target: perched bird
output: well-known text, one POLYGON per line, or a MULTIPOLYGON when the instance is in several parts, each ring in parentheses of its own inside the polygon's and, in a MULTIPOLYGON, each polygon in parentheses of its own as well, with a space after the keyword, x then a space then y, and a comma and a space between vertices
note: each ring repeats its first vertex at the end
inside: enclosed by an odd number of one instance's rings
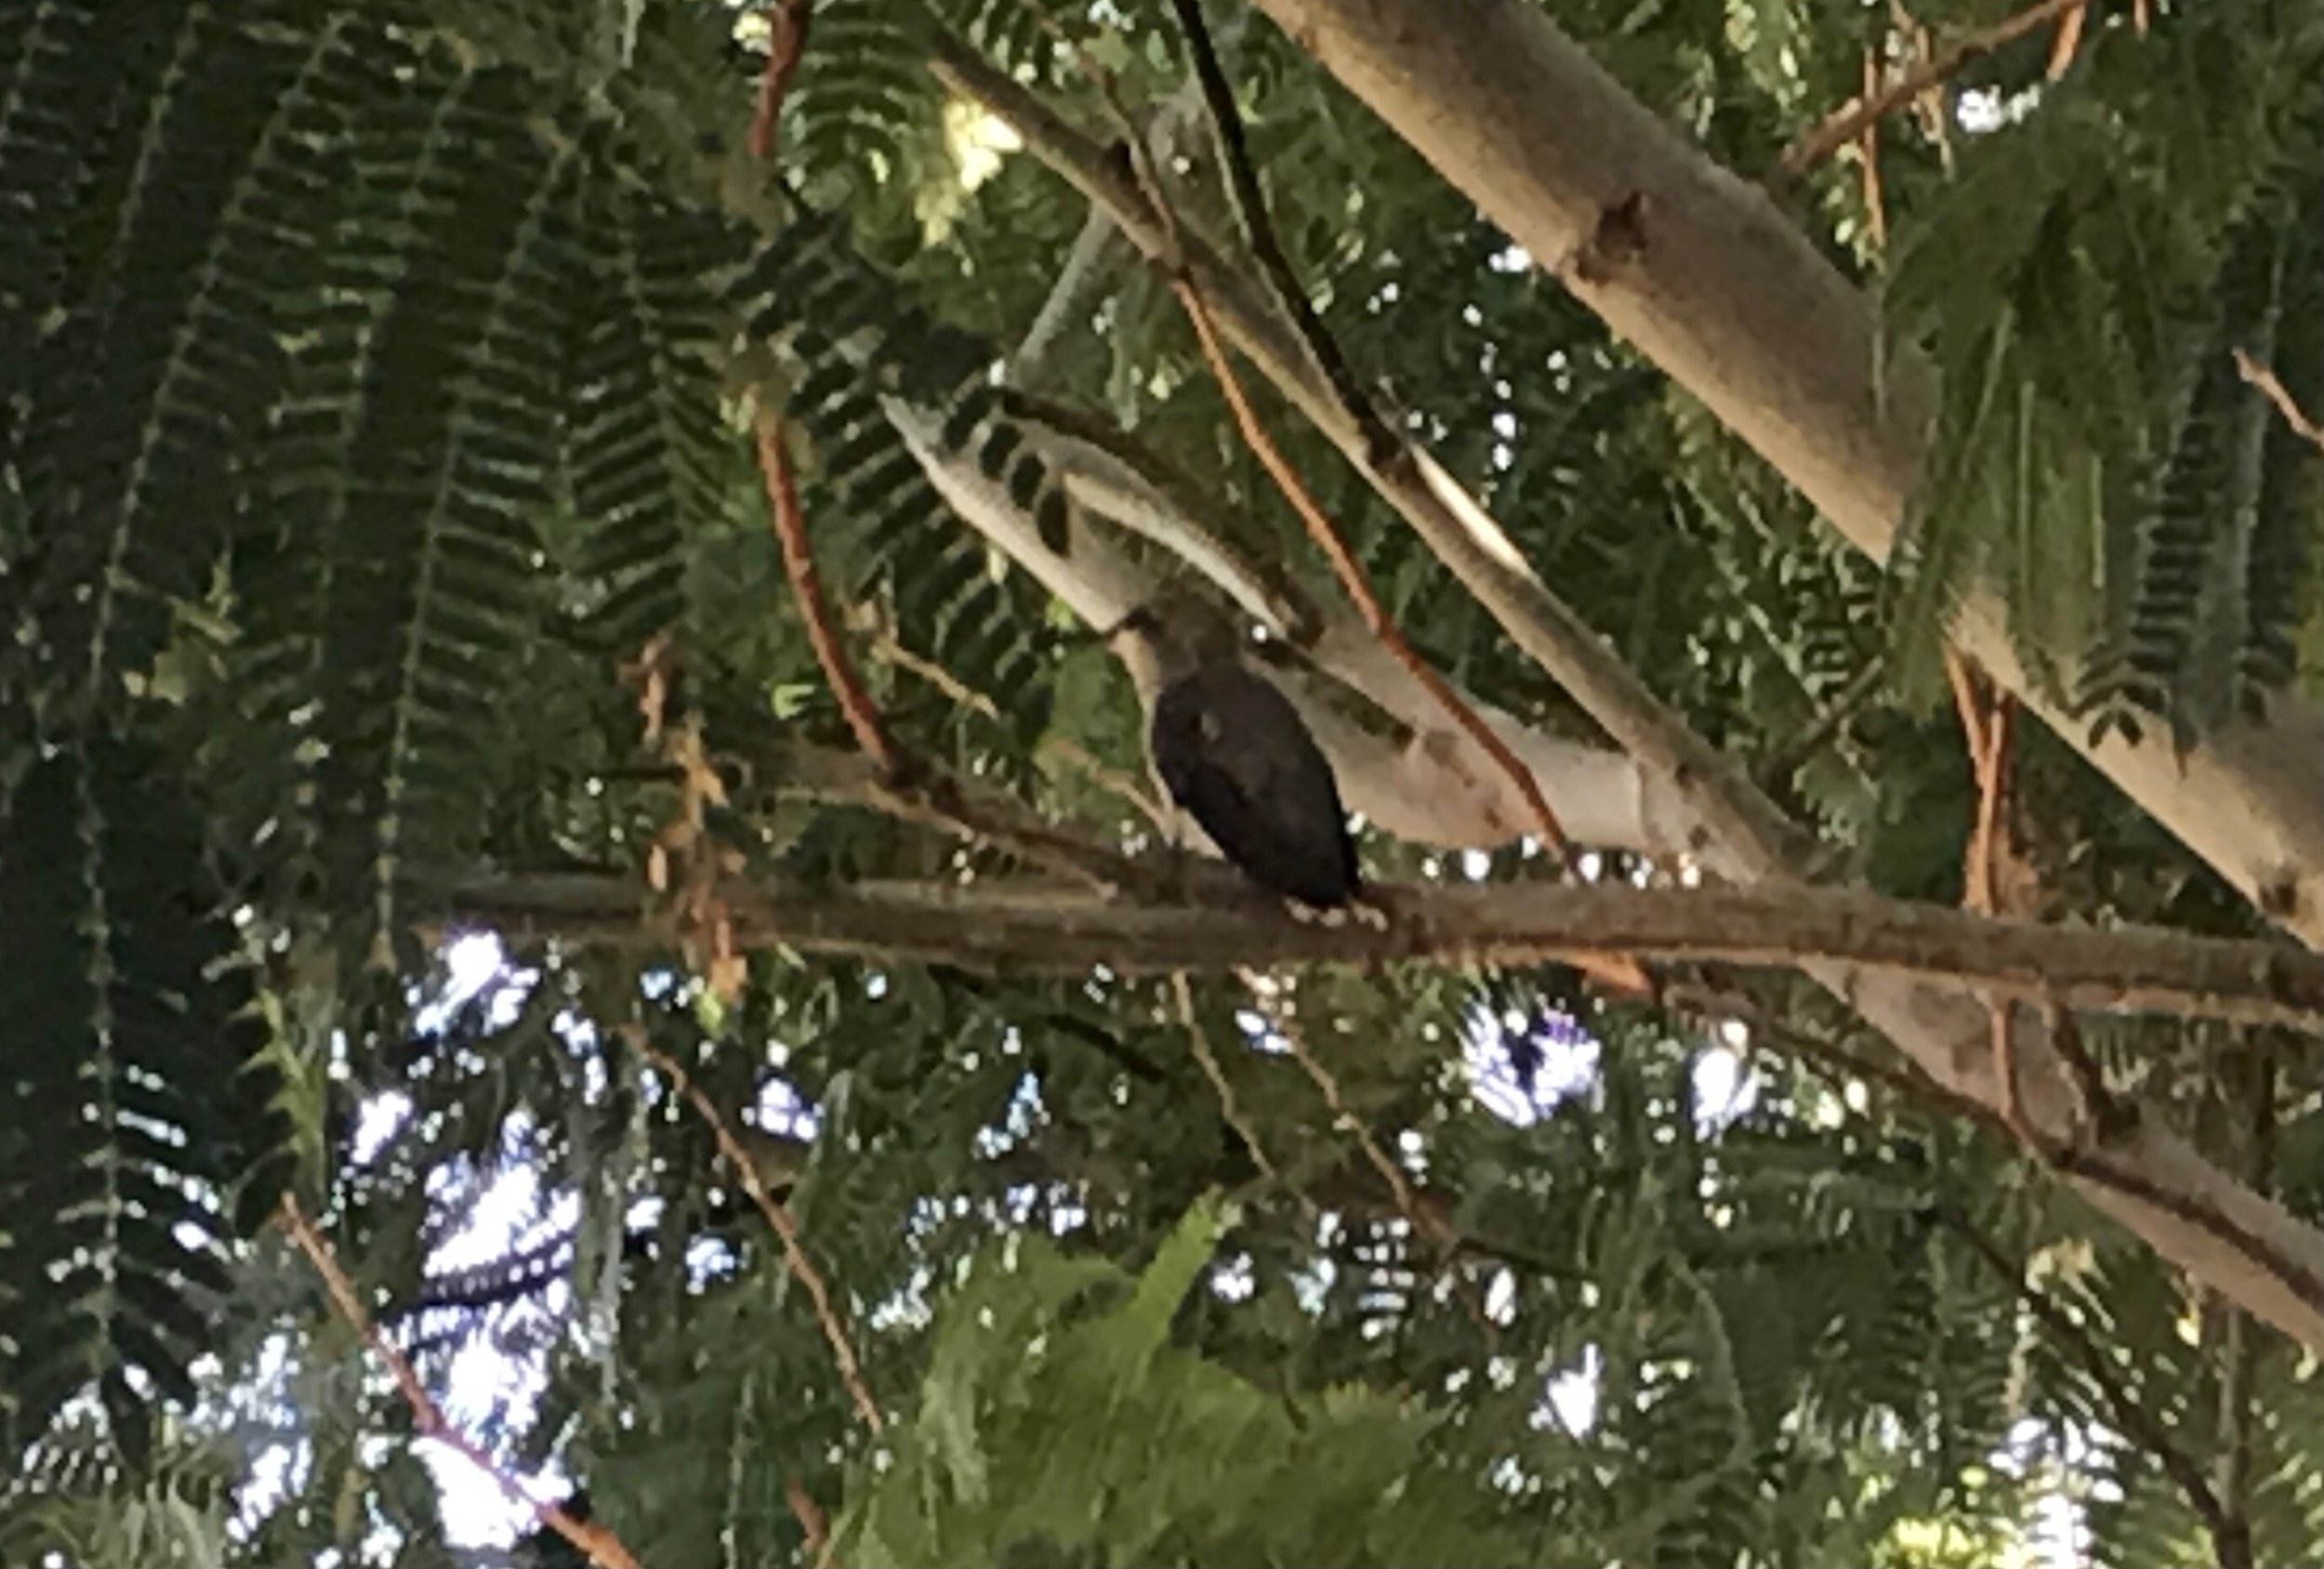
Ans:
POLYGON ((1227 859, 1260 885, 1319 910, 1348 904, 1362 887, 1354 851, 1332 770, 1293 705, 1273 683, 1243 663, 1241 636, 1234 624, 1193 590, 1178 587, 1164 590, 1131 613, 1109 634, 1149 709, 1149 745, 1155 771, 1174 802, 1193 818, 1227 859))

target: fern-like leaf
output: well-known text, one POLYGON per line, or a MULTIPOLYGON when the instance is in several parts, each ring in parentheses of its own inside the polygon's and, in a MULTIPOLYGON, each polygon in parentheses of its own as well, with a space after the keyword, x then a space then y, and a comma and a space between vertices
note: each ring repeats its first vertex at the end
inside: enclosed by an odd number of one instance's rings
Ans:
POLYGON ((0 1422, 18 1444, 36 1435, 65 1399, 86 1390, 104 1393, 118 1428, 134 1429, 139 1400, 152 1391, 190 1401, 189 1364, 209 1348, 211 1319, 229 1286, 224 1254, 237 1218, 245 1230, 266 1216, 290 1176, 284 1130, 271 1105, 279 1080, 259 1060, 268 1041, 236 931, 205 885, 200 823, 152 750, 124 743, 102 743, 40 761, 12 792, 0 823, 0 1191, 9 1220, 0 1235, 0 1422))

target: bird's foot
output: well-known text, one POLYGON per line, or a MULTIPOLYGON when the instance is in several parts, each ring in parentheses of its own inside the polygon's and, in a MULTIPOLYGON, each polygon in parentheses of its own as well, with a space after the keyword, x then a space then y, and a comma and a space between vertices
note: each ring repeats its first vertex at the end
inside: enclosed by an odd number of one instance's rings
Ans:
POLYGON ((1155 861, 1155 891, 1163 903, 1176 904, 1189 903, 1194 856, 1182 838, 1171 835, 1163 840, 1155 861))

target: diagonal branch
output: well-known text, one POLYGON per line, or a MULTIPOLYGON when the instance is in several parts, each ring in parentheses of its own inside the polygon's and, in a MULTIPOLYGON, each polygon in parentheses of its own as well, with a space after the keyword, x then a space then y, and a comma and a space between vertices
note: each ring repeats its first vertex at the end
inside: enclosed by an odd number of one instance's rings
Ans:
MULTIPOLYGON (((1923 475, 1938 400, 1937 368, 1914 349, 1884 338, 1876 301, 1822 254, 1765 192, 1742 182, 1614 78, 1560 29, 1547 8, 1505 0, 1254 0, 1285 33, 1375 112, 1622 339, 1664 371, 1789 480, 1857 550, 1885 562, 1923 475)), ((2317 947, 2324 939, 2324 708, 2287 691, 2184 747, 2164 729, 2095 734, 2027 672, 2004 604, 1989 587, 1972 587, 1954 605, 1950 632, 1967 654, 2276 921, 2317 947)))
POLYGON ((1949 1210, 1940 1210, 1938 1220, 1966 1244, 1990 1272, 2013 1289, 2027 1308, 2073 1356, 2103 1397, 2114 1426, 2151 1457, 2180 1489, 2188 1505, 2212 1536, 2222 1569, 2251 1569, 2248 1532, 2226 1510, 2191 1456, 2172 1440, 2168 1417, 2151 1409, 2132 1388, 2085 1326, 2026 1278, 2024 1268, 1967 1219, 1949 1210))
POLYGON ((278 1224, 317 1272, 337 1309, 363 1343, 388 1369, 411 1413, 416 1434, 445 1444, 490 1479, 509 1500, 531 1511, 537 1524, 554 1532, 599 1569, 639 1569, 638 1562, 617 1536, 604 1526, 578 1518, 556 1503, 535 1497, 447 1417, 427 1391, 407 1359, 379 1331, 328 1245, 292 1195, 285 1195, 275 1218, 278 1224))
POLYGON ((1971 63, 2059 18, 2080 16, 2089 0, 2040 0, 2000 23, 1968 36, 1843 105, 1791 144, 1777 162, 1780 172, 1792 175, 1812 167, 1867 132, 1889 113, 1959 73, 1971 63))
MULTIPOLYGON (((1472 0, 1432 0, 1426 24, 1407 4, 1353 0, 1259 0, 1441 165, 1490 212, 1520 212, 1515 236, 1538 257, 1569 258, 1618 217, 1652 246, 1625 257, 1618 279, 1571 279, 1584 299, 1659 363, 1678 363, 1714 413, 1776 462, 1861 548, 1883 557, 1917 467, 1930 386, 1924 364, 1894 365, 1868 390, 1873 333, 1859 298, 1764 201, 1744 199, 1530 8, 1472 0), (1649 210, 1637 182, 1650 172, 1661 191, 1649 210), (1736 274, 1766 280, 1737 298, 1736 274)), ((1792 882, 1817 865, 1817 846, 1735 766, 1684 723, 1538 579, 1499 525, 1424 451, 1411 445, 1380 464, 1302 345, 1240 277, 1187 234, 1182 255, 1225 333, 1375 486, 1508 632, 1685 811, 1687 843, 1726 876, 1792 882)), ((2313 942, 2324 927, 2318 853, 2324 801, 2302 759, 2324 745, 2324 719, 2287 705, 2282 723, 2225 734, 2181 758, 2166 745, 2098 747, 2098 765, 2279 919, 2313 942)), ((2174 1136, 2160 1114, 2135 1117, 2102 1173, 2087 1163, 2068 1175, 2078 1192, 2184 1269, 2304 1343, 2324 1347, 2324 1234, 2174 1136)), ((1907 975, 1813 959, 1803 969, 1891 1038, 1943 1088, 1990 1107, 2000 1104, 1986 1006, 1907 975)), ((1031 94, 953 38, 937 36, 930 69, 1010 122, 1036 155, 1111 212, 1150 258, 1177 260, 1136 183, 1031 94)), ((2049 1041, 2031 1022, 2018 1049, 2027 1121, 2061 1141, 2073 1139, 2080 1099, 2049 1041)), ((2022 695, 2027 690, 1989 596, 1971 598, 1956 625, 1965 651, 2022 695)))
POLYGON ((2238 348, 2234 350, 2234 358, 2240 378, 2266 398, 2296 435, 2324 451, 2324 426, 2307 415, 2272 370, 2255 359, 2245 349, 2238 348))
POLYGON ((865 1382, 851 1338, 831 1299, 827 1283, 807 1256, 800 1234, 787 1206, 771 1192, 759 1165, 745 1149, 710 1098, 672 1057, 653 1045, 642 1029, 632 1025, 620 1033, 652 1066, 664 1075, 706 1122, 723 1158, 779 1240, 787 1270, 807 1290, 815 1318, 833 1353, 834 1361, 859 1419, 875 1437, 884 1431, 884 1422, 865 1382))
MULTIPOLYGON (((1510 632, 1514 641, 1549 672, 1619 746, 1667 782, 1703 827, 1692 849, 1740 859, 1727 868, 1750 876, 1765 876, 1783 864, 1806 864, 1815 846, 1750 784, 1738 766, 1666 709, 1590 626, 1547 589, 1498 523, 1430 455, 1405 443, 1387 464, 1370 462, 1367 435, 1348 414, 1305 345, 1237 270, 1195 234, 1182 229, 1175 237, 1180 258, 1218 327, 1366 476, 1510 632)), ((980 102, 1017 131, 1030 152, 1114 215, 1122 230, 1150 259, 1170 260, 1172 237, 1133 177, 1036 97, 958 41, 940 33, 933 38, 931 69, 949 88, 980 102)), ((1512 824, 1529 820, 1531 812, 1518 800, 1504 815, 1512 824)))
POLYGON ((1277 305, 1298 332, 1349 417, 1361 427, 1375 461, 1386 462, 1401 444, 1363 391, 1336 340, 1326 331, 1276 235, 1234 96, 1201 15, 1199 0, 1171 0, 1219 142, 1222 176, 1244 238, 1271 284, 1277 305))

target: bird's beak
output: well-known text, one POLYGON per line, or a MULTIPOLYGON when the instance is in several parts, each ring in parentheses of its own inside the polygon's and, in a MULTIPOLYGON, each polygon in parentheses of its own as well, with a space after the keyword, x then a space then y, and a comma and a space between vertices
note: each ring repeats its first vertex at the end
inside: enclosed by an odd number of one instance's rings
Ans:
POLYGON ((1079 630, 1056 634, 1055 640, 1061 647, 1076 648, 1098 644, 1110 644, 1124 632, 1142 629, 1151 625, 1151 617, 1146 607, 1142 605, 1130 611, 1109 626, 1091 626, 1079 630))

